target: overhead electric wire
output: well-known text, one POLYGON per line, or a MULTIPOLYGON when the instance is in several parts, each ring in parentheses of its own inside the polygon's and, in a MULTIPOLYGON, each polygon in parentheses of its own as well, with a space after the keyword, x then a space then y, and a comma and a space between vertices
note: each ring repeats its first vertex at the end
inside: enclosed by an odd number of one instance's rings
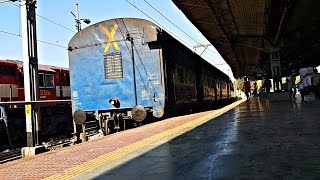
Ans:
POLYGON ((39 42, 50 45, 63 48, 66 50, 67 50, 67 47, 60 45, 48 42, 40 40, 36 40, 39 42))
POLYGON ((12 0, 7 0, 3 1, 0 1, 0 5, 2 3, 10 2, 12 0))
MULTIPOLYGON (((138 7, 130 2, 131 1, 125 0, 126 1, 132 6, 134 7, 142 13, 153 21, 160 27, 168 32, 173 36, 182 42, 186 45, 190 47, 192 51, 193 46, 192 46, 188 43, 183 40, 173 33, 167 29, 163 26, 150 16, 143 11, 138 7)), ((209 57, 202 55, 205 57, 210 60, 210 58, 207 58, 209 57)), ((194 52, 196 52, 195 50, 194 52)))
POLYGON ((8 2, 11 4, 17 7, 20 7, 20 5, 17 5, 12 2, 8 2))
POLYGON ((76 33, 76 31, 72 30, 71 29, 61 25, 53 21, 41 16, 37 14, 35 15, 37 16, 52 23, 58 26, 60 26, 60 27, 70 31, 76 33))
POLYGON ((130 2, 131 1, 125 0, 126 2, 130 4, 130 5, 134 7, 142 13, 153 21, 159 26, 163 29, 165 30, 178 39, 184 43, 192 48, 192 46, 187 43, 183 40, 167 29, 165 28, 159 23, 154 19, 147 14, 138 7, 130 2))
MULTIPOLYGON (((66 50, 67 50, 67 47, 60 45, 48 42, 47 41, 37 40, 39 42, 50 45, 63 48, 66 50)), ((14 33, 0 30, 0 34, 1 33, 7 34, 15 36, 22 37, 21 35, 14 33)))
POLYGON ((198 43, 201 43, 199 42, 191 36, 188 34, 174 23, 164 15, 158 10, 148 2, 149 1, 144 0, 148 5, 162 16, 173 25, 186 35, 191 39, 198 43))
MULTIPOLYGON (((161 27, 165 30, 169 32, 178 39, 190 47, 192 48, 194 47, 190 45, 173 33, 165 28, 156 21, 151 17, 148 15, 135 5, 130 2, 131 1, 126 0, 127 2, 138 10, 145 15, 155 22, 161 27)), ((200 42, 199 42, 193 38, 180 28, 174 23, 165 16, 149 3, 145 0, 144 0, 149 6, 155 10, 166 19, 172 24, 185 34, 190 38, 196 42, 200 44, 200 42)), ((213 53, 218 54, 220 54, 210 49, 207 49, 213 53)), ((204 55, 201 56, 203 56, 210 60, 211 59, 204 55)), ((226 62, 225 64, 227 64, 226 62)))
MULTIPOLYGON (((154 19, 143 11, 138 7, 130 2, 131 1, 126 0, 130 5, 134 7, 146 16, 152 20, 160 26, 160 27, 168 32, 176 38, 188 46, 192 49, 194 47, 188 43, 180 38, 176 35, 164 27, 154 19)), ((149 1, 144 0, 147 4, 161 15, 168 21, 172 24, 182 32, 194 41, 200 44, 200 42, 199 42, 180 28, 174 23, 170 20, 158 10, 148 2, 149 1)), ((71 29, 57 23, 47 18, 37 14, 35 15, 45 20, 60 27, 72 32, 76 33, 76 31, 71 30, 71 29)), ((66 47, 52 43, 40 40, 38 40, 39 42, 54 46, 64 48, 68 48, 66 47)), ((20 5, 15 4, 9 0, 5 1, 0 1, 0 3, 3 3, 8 2, 15 6, 20 8, 20 5)), ((2 33, 18 36, 22 37, 21 36, 19 33, 19 35, 14 33, 4 31, 0 31, 2 33)), ((218 53, 212 50, 208 49, 210 51, 214 53, 218 54, 218 53)), ((204 55, 203 56, 210 60, 211 59, 204 55)), ((228 63, 223 63, 226 64, 228 63)))
POLYGON ((15 36, 17 36, 21 37, 21 35, 9 32, 0 30, 0 33, 3 33, 15 36))
MULTIPOLYGON (((49 19, 40 15, 37 14, 35 15, 43 19, 56 25, 69 31, 76 33, 77 32, 73 30, 64 26, 49 19)), ((20 8, 20 5, 15 4, 11 2, 10 3, 15 6, 20 8)))
MULTIPOLYGON (((143 11, 138 7, 130 2, 131 1, 125 0, 126 1, 132 6, 134 7, 146 16, 152 20, 160 26, 160 27, 168 32, 176 38, 183 42, 184 43, 188 46, 192 48, 194 47, 192 46, 186 42, 170 31, 162 26, 162 25, 155 20, 143 11)), ((161 13, 149 3, 148 2, 144 0, 145 2, 159 13, 175 26, 184 33, 188 36, 193 40, 198 43, 199 43, 198 41, 193 38, 180 28, 171 21, 161 13)), ((209 49, 208 50, 216 54, 220 54, 209 49)), ((211 59, 204 55, 201 55, 204 57, 208 59, 209 60, 211 59)), ((215 64, 216 66, 216 63, 212 63, 215 64)), ((223 63, 226 64, 228 63, 223 63)), ((194 52, 196 52, 195 50, 194 52)))
MULTIPOLYGON (((77 33, 76 32, 70 29, 55 22, 49 19, 44 17, 37 14, 35 15, 43 19, 56 25, 72 32, 73 32, 77 33)), ((50 45, 63 48, 66 49, 67 49, 67 47, 53 43, 45 41, 40 40, 36 40, 39 42, 50 45)), ((19 29, 19 34, 9 32, 0 30, 1 33, 3 33, 15 36, 22 37, 21 34, 21 29, 19 29)), ((7 1, 1 1, 0 4, 1 2, 5 3, 3 2, 8 2, 13 5, 17 7, 21 8, 21 6, 16 4, 15 4, 9 0, 7 1)), ((18 20, 21 21, 21 19, 18 20)), ((20 25, 20 22, 19 23, 20 25)))
MULTIPOLYGON (((149 3, 148 1, 144 0, 145 2, 146 3, 153 9, 166 19, 168 21, 177 28, 191 39, 195 41, 196 43, 201 44, 201 43, 188 34, 174 23, 156 8, 149 3)), ((212 51, 214 50, 206 49, 214 53, 218 53, 214 51, 212 51)))

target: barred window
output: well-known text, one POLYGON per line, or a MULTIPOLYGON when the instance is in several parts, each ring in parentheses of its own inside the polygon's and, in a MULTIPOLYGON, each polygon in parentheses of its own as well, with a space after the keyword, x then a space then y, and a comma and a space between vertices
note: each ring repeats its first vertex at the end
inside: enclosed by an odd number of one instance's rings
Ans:
POLYGON ((113 53, 104 55, 104 65, 105 75, 105 79, 112 79, 123 78, 123 72, 122 57, 121 53, 117 52, 119 53, 113 53))

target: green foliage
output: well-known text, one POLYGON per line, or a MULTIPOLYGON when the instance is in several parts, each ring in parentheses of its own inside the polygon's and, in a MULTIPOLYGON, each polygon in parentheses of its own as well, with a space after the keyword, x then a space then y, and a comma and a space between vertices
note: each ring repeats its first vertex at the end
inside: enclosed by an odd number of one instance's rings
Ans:
POLYGON ((236 79, 235 84, 236 88, 239 89, 243 89, 244 83, 244 79, 236 79))

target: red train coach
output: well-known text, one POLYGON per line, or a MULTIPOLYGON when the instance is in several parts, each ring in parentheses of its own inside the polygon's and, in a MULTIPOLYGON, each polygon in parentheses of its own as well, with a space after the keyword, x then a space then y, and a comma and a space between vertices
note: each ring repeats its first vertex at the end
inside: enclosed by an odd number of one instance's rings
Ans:
MULTIPOLYGON (((59 104, 51 103, 49 104, 41 104, 41 128, 40 141, 45 142, 50 141, 50 139, 56 138, 62 136, 67 136, 72 133, 73 127, 72 128, 71 104, 59 104)), ((38 65, 39 89, 40 100, 55 100, 70 99, 70 86, 69 69, 55 66, 45 65, 38 65)), ((23 62, 14 60, 0 60, 0 102, 17 101, 24 101, 24 85, 23 62)), ((9 120, 10 137, 15 147, 21 147, 25 146, 24 142, 26 142, 25 126, 24 105, 12 105, 7 107, 7 112, 9 120)), ((3 122, 0 122, 0 136, 6 136, 6 130, 3 122)), ((8 147, 8 142, 5 140, 0 142, 0 151, 8 147)))
MULTIPOLYGON (((40 100, 49 100, 66 99, 70 99, 70 86, 69 69, 55 66, 45 65, 38 65, 39 81, 40 100)), ((23 71, 23 64, 21 61, 7 60, 0 60, 0 101, 4 102, 7 101, 24 101, 24 89, 23 84, 24 86, 23 71)))
POLYGON ((18 79, 18 73, 17 64, 7 61, 0 61, 0 101, 14 101, 19 100, 18 93, 19 84, 18 79))

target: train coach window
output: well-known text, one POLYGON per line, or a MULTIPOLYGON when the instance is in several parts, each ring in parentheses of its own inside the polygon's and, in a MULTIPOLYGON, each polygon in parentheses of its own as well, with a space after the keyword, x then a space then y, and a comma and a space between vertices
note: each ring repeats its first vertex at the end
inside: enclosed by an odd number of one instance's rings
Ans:
POLYGON ((7 75, 14 76, 16 73, 16 71, 15 67, 5 66, 0 66, 0 75, 7 75))
POLYGON ((122 57, 121 53, 113 53, 109 54, 106 54, 104 57, 104 63, 105 79, 114 79, 123 78, 123 72, 122 57))
POLYGON ((39 87, 45 87, 44 84, 44 74, 39 74, 39 87))
POLYGON ((51 74, 45 74, 39 73, 39 87, 44 88, 53 88, 54 86, 54 76, 51 74))
POLYGON ((54 86, 54 76, 51 74, 46 74, 45 77, 45 87, 49 88, 53 88, 54 86))

